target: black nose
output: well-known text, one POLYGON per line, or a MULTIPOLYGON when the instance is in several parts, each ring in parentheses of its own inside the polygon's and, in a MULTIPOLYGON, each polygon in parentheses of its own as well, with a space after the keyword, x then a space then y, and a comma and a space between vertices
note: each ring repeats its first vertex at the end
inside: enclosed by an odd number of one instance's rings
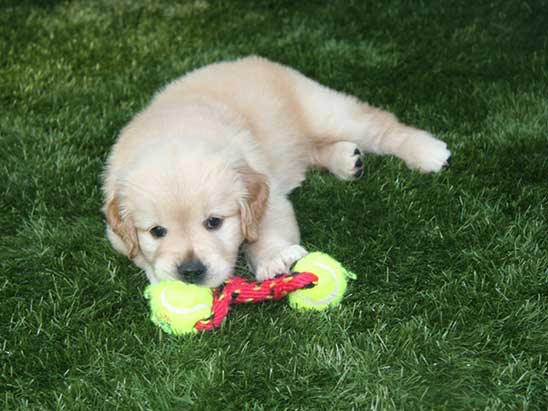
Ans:
POLYGON ((180 263, 177 267, 177 271, 179 275, 184 282, 191 283, 198 283, 202 280, 203 276, 206 271, 206 268, 203 263, 199 260, 192 260, 192 261, 180 263))

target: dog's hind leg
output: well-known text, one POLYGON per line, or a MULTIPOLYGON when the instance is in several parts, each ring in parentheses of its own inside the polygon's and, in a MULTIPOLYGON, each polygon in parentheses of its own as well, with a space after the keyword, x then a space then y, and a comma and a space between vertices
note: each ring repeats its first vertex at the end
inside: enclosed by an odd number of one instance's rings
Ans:
MULTIPOLYGON (((337 149, 348 151, 348 144, 340 144, 326 148, 334 143, 344 142, 356 144, 361 151, 382 154, 393 155, 403 160, 411 168, 426 172, 438 172, 445 166, 451 154, 445 143, 425 131, 402 124, 393 114, 370 106, 353 97, 329 89, 293 70, 288 69, 288 74, 301 110, 301 115, 304 127, 317 148, 318 153, 313 153, 312 159, 322 157, 347 157, 340 164, 348 163, 356 159, 349 159, 347 154, 333 152, 337 149)), ((326 162, 317 164, 326 167, 341 177, 341 172, 334 171, 326 162)), ((351 172, 347 170, 343 174, 347 176, 351 172)))

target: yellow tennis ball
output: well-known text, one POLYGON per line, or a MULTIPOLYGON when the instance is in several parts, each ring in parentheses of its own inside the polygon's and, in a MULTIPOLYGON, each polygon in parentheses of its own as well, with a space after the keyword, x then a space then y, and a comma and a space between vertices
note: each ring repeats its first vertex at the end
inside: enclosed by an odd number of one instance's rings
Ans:
POLYGON ((305 309, 322 310, 339 304, 346 290, 348 278, 355 279, 355 274, 348 271, 337 261, 325 253, 317 252, 313 252, 299 260, 293 268, 293 272, 309 272, 315 274, 318 278, 317 284, 312 287, 299 290, 290 293, 288 298, 290 306, 297 309, 305 309))
POLYGON ((145 296, 149 301, 151 312, 151 318, 154 323, 162 328, 165 332, 178 335, 197 332, 194 326, 199 320, 206 319, 211 316, 212 312, 213 297, 212 290, 208 288, 204 288, 191 284, 187 284, 180 281, 172 280, 149 285, 145 290, 145 296))

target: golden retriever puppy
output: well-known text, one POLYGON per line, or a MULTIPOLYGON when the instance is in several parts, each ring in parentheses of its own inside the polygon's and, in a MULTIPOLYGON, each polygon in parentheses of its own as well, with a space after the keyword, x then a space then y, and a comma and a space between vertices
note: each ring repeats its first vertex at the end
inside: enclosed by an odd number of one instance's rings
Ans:
POLYGON ((258 57, 250 57, 239 60, 210 65, 182 76, 157 93, 149 105, 123 129, 109 157, 104 177, 105 212, 107 223, 107 234, 114 248, 124 254, 145 271, 151 282, 167 279, 177 279, 209 287, 220 285, 232 272, 242 243, 249 266, 260 281, 288 271, 293 263, 308 253, 299 243, 299 230, 288 194, 304 180, 307 169, 313 167, 326 169, 345 181, 359 178, 363 173, 362 152, 396 155, 410 167, 425 172, 438 172, 445 166, 450 155, 445 143, 425 132, 400 123, 395 116, 316 83, 294 70, 258 57))

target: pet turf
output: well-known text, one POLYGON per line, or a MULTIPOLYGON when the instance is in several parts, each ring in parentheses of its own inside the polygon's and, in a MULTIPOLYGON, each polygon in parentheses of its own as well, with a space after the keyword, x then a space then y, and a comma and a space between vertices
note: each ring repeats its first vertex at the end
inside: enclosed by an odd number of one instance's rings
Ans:
POLYGON ((11 1, 0 5, 0 254, 0 410, 546 410, 548 406, 548 222, 548 3, 544 1, 463 2, 426 0, 348 1, 146 1, 11 1), (402 120, 435 133, 447 142, 453 152, 452 166, 440 175, 424 175, 410 171, 396 159, 367 156, 365 178, 355 183, 344 183, 325 173, 313 172, 293 196, 302 232, 302 240, 309 249, 328 252, 359 274, 340 308, 326 313, 298 313, 282 303, 237 307, 221 331, 185 338, 166 336, 150 322, 144 297, 145 276, 111 249, 104 236, 99 178, 107 153, 121 127, 146 104, 152 93, 172 78, 207 63, 255 53, 285 63, 326 84, 396 113, 402 120))

